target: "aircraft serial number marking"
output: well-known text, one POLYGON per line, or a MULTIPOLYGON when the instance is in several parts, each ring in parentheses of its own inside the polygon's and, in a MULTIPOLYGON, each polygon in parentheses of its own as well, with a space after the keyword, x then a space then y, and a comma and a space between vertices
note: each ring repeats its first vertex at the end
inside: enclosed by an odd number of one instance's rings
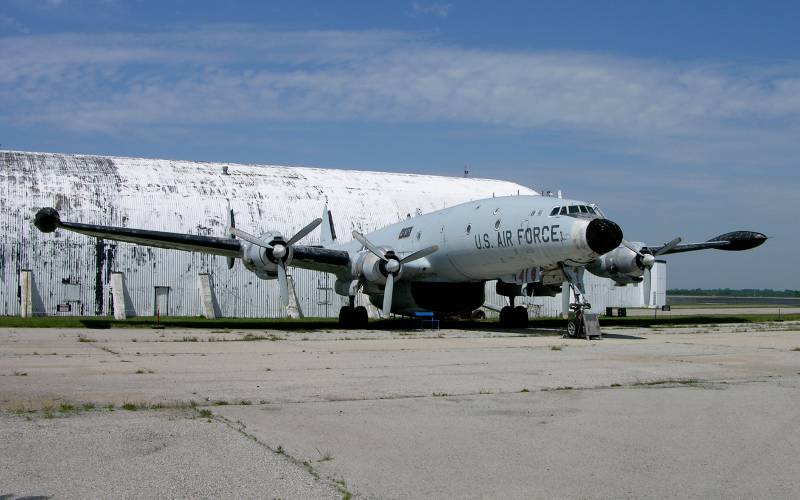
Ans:
POLYGON ((559 230, 560 225, 556 224, 551 226, 531 227, 524 229, 521 228, 516 230, 516 244, 514 241, 513 232, 509 230, 496 232, 496 244, 493 244, 489 233, 477 234, 474 236, 475 244, 477 249, 483 249, 519 246, 525 244, 529 245, 552 242, 558 242, 563 240, 563 236, 559 230))

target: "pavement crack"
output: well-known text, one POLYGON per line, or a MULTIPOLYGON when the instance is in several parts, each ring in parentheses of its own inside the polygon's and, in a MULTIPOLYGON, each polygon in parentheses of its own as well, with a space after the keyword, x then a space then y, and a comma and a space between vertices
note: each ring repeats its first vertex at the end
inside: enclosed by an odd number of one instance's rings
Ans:
POLYGON ((334 489, 344 498, 352 498, 353 494, 347 487, 344 478, 327 475, 323 477, 317 469, 312 464, 310 460, 302 460, 290 454, 280 445, 274 448, 251 433, 246 430, 246 425, 239 420, 235 421, 215 412, 210 419, 219 422, 276 455, 280 455, 291 463, 305 470, 316 480, 323 481, 329 486, 334 489))

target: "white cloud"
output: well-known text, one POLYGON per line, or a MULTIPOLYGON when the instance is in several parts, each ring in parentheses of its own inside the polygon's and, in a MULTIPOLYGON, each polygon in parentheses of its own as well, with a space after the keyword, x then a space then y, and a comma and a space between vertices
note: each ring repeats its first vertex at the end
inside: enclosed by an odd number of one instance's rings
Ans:
POLYGON ((10 118, 19 123, 45 123, 66 128, 96 132, 120 132, 141 127, 165 127, 283 120, 302 121, 434 122, 475 124, 539 131, 563 130, 594 134, 618 151, 699 164, 724 151, 758 150, 747 141, 758 140, 780 152, 797 155, 796 135, 800 113, 800 66, 788 63, 764 66, 700 62, 684 63, 617 57, 597 53, 482 51, 442 45, 428 39, 398 32, 264 32, 240 26, 212 26, 193 31, 140 34, 58 35, 4 38, 0 62, 0 103, 10 118))
POLYGON ((433 3, 429 4, 412 1, 412 15, 432 15, 440 17, 447 17, 452 8, 452 4, 433 3))

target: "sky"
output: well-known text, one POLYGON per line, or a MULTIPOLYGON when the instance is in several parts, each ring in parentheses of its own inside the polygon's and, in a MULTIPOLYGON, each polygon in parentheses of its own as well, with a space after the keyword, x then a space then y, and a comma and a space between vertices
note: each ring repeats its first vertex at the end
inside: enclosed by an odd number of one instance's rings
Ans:
POLYGON ((461 176, 466 167, 471 176, 506 179, 540 190, 562 190, 566 197, 595 202, 623 228, 627 239, 657 245, 678 236, 691 243, 737 229, 762 231, 771 238, 762 247, 748 252, 707 251, 669 256, 668 288, 800 288, 800 275, 795 264, 800 244, 796 218, 800 181, 800 3, 737 1, 610 2, 462 1, 230 1, 0 0, 0 145, 2 149, 324 167, 461 176))

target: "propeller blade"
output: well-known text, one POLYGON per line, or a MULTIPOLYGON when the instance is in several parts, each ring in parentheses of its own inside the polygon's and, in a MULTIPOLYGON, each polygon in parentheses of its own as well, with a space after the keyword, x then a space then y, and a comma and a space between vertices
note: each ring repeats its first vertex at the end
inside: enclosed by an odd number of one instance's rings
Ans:
POLYGON ((671 250, 676 246, 682 241, 682 238, 678 237, 668 243, 664 245, 661 249, 654 253, 654 256, 658 256, 671 250))
POLYGON ((375 246, 360 233, 354 230, 352 233, 353 237, 372 253, 378 257, 382 260, 387 261, 384 252, 375 246))
MULTIPOLYGON (((228 203, 227 224, 229 235, 230 233, 230 228, 235 228, 235 218, 233 209, 230 208, 230 204, 228 203)), ((227 265, 229 270, 234 268, 235 262, 235 257, 226 257, 227 265)), ((231 233, 231 238, 235 239, 237 237, 231 233)))
POLYGON ((242 239, 256 245, 264 248, 271 249, 272 247, 270 244, 258 238, 251 234, 241 230, 235 227, 230 227, 229 231, 232 236, 237 236, 242 239))
POLYGON ((624 239, 622 241, 622 245, 629 249, 638 255, 643 257, 643 255, 638 248, 631 244, 628 240, 624 239))
POLYGON ((277 266, 279 287, 280 289, 281 303, 284 309, 289 306, 289 295, 287 273, 284 261, 279 261, 277 266))
POLYGON ((393 292, 394 278, 393 274, 388 274, 386 279, 386 283, 384 292, 383 307, 383 316, 388 317, 391 312, 393 292))
POLYGON ((644 271, 643 281, 642 283, 644 298, 644 302, 646 306, 650 306, 651 296, 651 267, 646 267, 644 271))
POLYGON ((317 218, 303 228, 288 240, 287 245, 291 246, 298 241, 302 239, 322 223, 322 218, 317 218))
POLYGON ((429 247, 419 250, 407 256, 400 260, 400 263, 403 264, 409 263, 427 256, 437 251, 439 247, 436 245, 434 245, 429 247))

